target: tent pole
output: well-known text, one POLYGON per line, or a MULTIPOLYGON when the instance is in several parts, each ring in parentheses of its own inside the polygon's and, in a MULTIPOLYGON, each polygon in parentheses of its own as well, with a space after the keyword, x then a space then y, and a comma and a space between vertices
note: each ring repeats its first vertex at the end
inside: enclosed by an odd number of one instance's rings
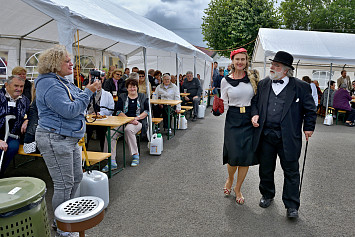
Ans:
POLYGON ((143 47, 143 51, 144 69, 145 73, 146 89, 146 93, 148 100, 149 111, 148 120, 148 132, 147 137, 149 141, 151 141, 152 131, 152 120, 150 99, 150 92, 149 79, 147 71, 147 62, 146 49, 147 48, 143 47))
POLYGON ((300 61, 299 59, 296 65, 296 74, 295 76, 297 79, 298 67, 300 61))
POLYGON ((266 56, 264 56, 264 73, 262 74, 264 74, 263 78, 267 77, 266 76, 266 56))
POLYGON ((180 95, 180 88, 179 73, 179 66, 178 59, 178 55, 176 52, 176 58, 175 56, 176 60, 176 77, 177 85, 179 92, 180 95))
MULTIPOLYGON (((18 65, 21 65, 21 60, 22 46, 22 40, 20 37, 19 42, 19 52, 18 61, 18 65)), ((25 67, 27 66, 25 65, 24 65, 25 67)))
POLYGON ((194 77, 197 77, 197 73, 196 70, 197 72, 196 67, 196 56, 194 56, 194 77))
POLYGON ((328 112, 329 101, 330 91, 330 83, 331 79, 332 67, 332 62, 330 65, 330 72, 328 84, 328 90, 327 101, 326 106, 325 117, 327 116, 328 112))

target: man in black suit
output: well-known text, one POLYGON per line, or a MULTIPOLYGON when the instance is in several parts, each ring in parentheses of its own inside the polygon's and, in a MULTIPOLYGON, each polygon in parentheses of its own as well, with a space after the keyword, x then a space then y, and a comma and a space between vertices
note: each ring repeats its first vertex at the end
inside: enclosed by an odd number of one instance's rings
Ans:
POLYGON ((278 51, 272 61, 270 69, 270 76, 259 82, 257 92, 252 101, 252 121, 254 128, 256 126, 253 146, 259 157, 260 164, 259 171, 260 180, 259 189, 262 195, 259 205, 264 208, 269 207, 275 195, 274 173, 277 155, 280 157, 281 166, 284 172, 284 182, 282 199, 287 210, 287 217, 292 218, 298 218, 298 211, 300 203, 299 192, 300 177, 298 160, 301 152, 302 142, 302 123, 305 136, 307 141, 312 135, 315 128, 316 118, 316 108, 312 97, 310 85, 292 76, 294 69, 292 65, 293 61, 293 56, 286 52, 278 51))

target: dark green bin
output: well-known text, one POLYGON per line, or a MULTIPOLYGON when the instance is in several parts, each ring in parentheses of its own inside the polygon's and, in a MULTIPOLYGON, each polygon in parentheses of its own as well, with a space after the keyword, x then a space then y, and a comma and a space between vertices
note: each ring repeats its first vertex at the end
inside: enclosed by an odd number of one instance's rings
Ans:
POLYGON ((50 237, 50 231, 48 221, 46 204, 44 196, 46 192, 46 185, 42 180, 30 177, 14 177, 10 178, 0 179, 0 237, 9 237, 7 236, 16 237, 50 237))

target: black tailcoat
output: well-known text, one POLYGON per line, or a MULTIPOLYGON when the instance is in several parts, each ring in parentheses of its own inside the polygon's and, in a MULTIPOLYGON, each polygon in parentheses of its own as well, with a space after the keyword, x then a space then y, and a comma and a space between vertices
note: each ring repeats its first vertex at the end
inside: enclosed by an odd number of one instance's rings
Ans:
MULTIPOLYGON (((316 122, 316 108, 311 92, 311 88, 309 84, 294 77, 290 77, 288 85, 283 89, 286 90, 286 98, 281 119, 281 132, 285 156, 286 160, 293 161, 298 160, 301 152, 302 142, 302 123, 303 125, 303 131, 314 131, 316 122)), ((259 115, 259 127, 255 129, 253 145, 254 152, 257 150, 266 119, 269 95, 271 88, 272 80, 268 77, 258 83, 257 93, 252 100, 252 107, 251 116, 259 115)))

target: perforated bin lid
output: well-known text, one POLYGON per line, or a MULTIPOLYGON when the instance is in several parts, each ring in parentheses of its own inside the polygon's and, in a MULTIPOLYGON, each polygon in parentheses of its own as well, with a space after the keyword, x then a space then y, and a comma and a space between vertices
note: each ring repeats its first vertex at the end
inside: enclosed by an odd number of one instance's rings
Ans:
POLYGON ((8 178, 0 179, 0 214, 5 213, 14 210, 18 209, 31 203, 36 201, 43 196, 46 190, 46 184, 41 180, 37 178, 27 177, 14 177, 8 178))
POLYGON ((100 214, 104 208, 104 202, 101 198, 92 196, 83 196, 85 197, 80 197, 69 200, 63 203, 57 207, 55 211, 55 215, 56 219, 64 223, 75 223, 85 221, 90 219, 100 214))

